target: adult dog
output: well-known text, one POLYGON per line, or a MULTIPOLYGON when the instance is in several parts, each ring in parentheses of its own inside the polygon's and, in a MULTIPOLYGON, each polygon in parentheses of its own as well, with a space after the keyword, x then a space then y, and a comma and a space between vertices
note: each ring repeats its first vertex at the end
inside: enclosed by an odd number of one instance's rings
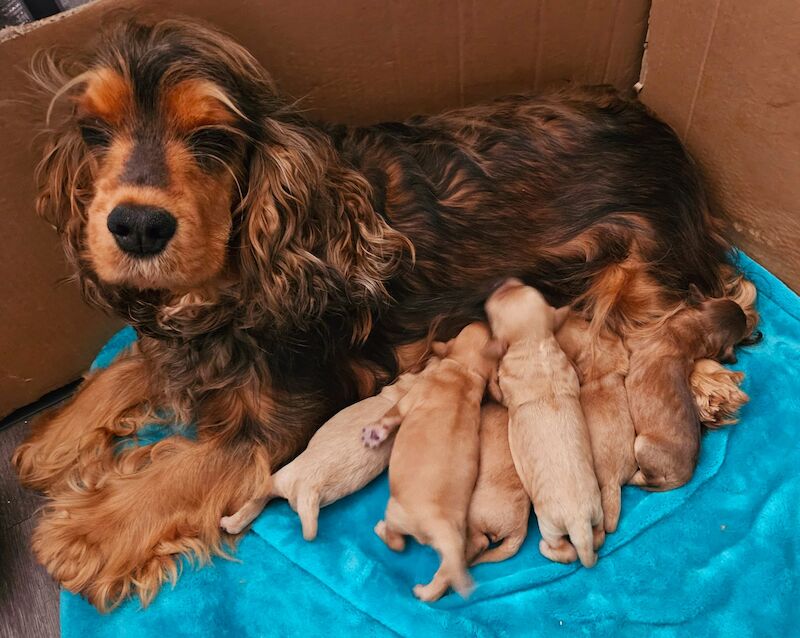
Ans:
POLYGON ((215 30, 179 20, 147 24, 128 20, 105 32, 90 55, 63 68, 49 61, 38 75, 70 109, 52 133, 40 167, 39 212, 57 227, 88 302, 125 317, 139 332, 138 345, 105 370, 91 374, 70 403, 39 421, 13 459, 23 482, 52 496, 33 538, 34 552, 55 578, 105 611, 135 591, 146 605, 164 581, 176 577, 178 555, 191 553, 202 559, 223 549, 218 520, 264 489, 271 472, 295 456, 331 413, 397 375, 400 346, 423 339, 435 318, 448 315, 452 331, 474 318, 492 285, 512 275, 541 289, 555 305, 570 302, 592 319, 594 331, 608 326, 621 334, 647 326, 681 307, 692 283, 706 296, 737 296, 743 282, 727 261, 722 221, 710 211, 695 166, 670 128, 609 89, 564 92, 544 97, 510 97, 491 104, 368 127, 333 127, 311 124, 280 99, 268 75, 244 49, 215 30), (155 418, 197 423, 197 440, 175 435, 150 446, 115 453, 115 441, 155 418))

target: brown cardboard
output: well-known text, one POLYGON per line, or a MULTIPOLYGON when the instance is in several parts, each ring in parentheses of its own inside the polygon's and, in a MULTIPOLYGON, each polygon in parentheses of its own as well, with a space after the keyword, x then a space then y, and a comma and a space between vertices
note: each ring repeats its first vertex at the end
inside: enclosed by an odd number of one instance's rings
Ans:
POLYGON ((732 219, 736 243, 796 290, 800 290, 800 51, 800 3, 792 0, 708 0, 653 0, 641 98, 678 131, 706 173, 713 198, 732 219))
POLYGON ((401 2, 364 2, 353 0, 264 0, 259 2, 206 0, 141 1, 104 0, 39 23, 4 32, 0 38, 0 207, 3 231, 0 244, 0 416, 77 377, 119 323, 82 306, 74 286, 56 284, 66 273, 54 232, 33 216, 33 170, 37 159, 34 138, 42 121, 42 104, 19 101, 29 87, 23 72, 35 50, 52 46, 76 47, 90 39, 102 22, 114 19, 120 9, 137 7, 154 15, 183 14, 204 19, 235 35, 269 69, 284 92, 297 100, 314 115, 351 123, 399 118, 418 112, 429 112, 568 80, 583 83, 611 83, 628 91, 637 80, 648 9, 647 0, 478 0, 421 0, 401 2))

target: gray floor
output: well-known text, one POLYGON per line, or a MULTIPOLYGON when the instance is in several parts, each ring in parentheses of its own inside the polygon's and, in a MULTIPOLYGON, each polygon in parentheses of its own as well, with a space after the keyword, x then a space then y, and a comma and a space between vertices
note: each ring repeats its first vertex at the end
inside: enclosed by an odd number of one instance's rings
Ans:
POLYGON ((16 446, 23 438, 29 426, 27 419, 21 419, 0 430, 0 638, 49 638, 59 635, 59 614, 58 587, 41 566, 36 563, 30 551, 30 540, 38 510, 44 500, 36 494, 20 487, 10 463, 10 458, 16 446))

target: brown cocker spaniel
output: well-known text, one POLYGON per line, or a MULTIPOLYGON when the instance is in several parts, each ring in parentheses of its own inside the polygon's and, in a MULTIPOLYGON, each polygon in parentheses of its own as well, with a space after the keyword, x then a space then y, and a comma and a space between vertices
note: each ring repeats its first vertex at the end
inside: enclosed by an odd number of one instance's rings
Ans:
POLYGON ((53 93, 52 131, 40 167, 39 213, 57 227, 88 302, 124 317, 139 333, 137 345, 105 370, 90 374, 72 402, 41 419, 13 459, 23 482, 52 497, 32 540, 36 556, 62 585, 106 611, 134 592, 147 604, 165 581, 175 580, 181 553, 203 560, 224 550, 218 520, 264 489, 271 473, 301 451, 317 427, 338 409, 391 380, 405 364, 402 346, 422 341, 436 318, 444 339, 480 315, 488 291, 511 275, 539 288, 556 305, 570 303, 592 321, 591 329, 610 328, 623 336, 654 323, 683 304, 692 283, 705 297, 739 296, 743 279, 728 262, 723 222, 710 209, 696 167, 671 129, 637 104, 604 87, 539 96, 513 96, 485 105, 364 127, 329 126, 308 121, 284 102, 267 74, 248 52, 222 33, 187 21, 138 22, 134 19, 107 29, 87 57, 61 65, 45 57, 37 76, 53 93), (154 445, 118 451, 115 442, 155 419, 197 423, 197 440, 174 435, 154 445))

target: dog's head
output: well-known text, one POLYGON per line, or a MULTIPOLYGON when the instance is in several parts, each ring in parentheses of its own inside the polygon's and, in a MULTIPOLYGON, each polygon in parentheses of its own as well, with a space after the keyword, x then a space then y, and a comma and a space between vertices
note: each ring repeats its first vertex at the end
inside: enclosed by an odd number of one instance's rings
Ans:
POLYGON ((507 344, 526 339, 541 340, 554 335, 565 321, 570 309, 566 306, 557 310, 553 308, 539 291, 514 278, 509 278, 494 291, 485 304, 485 309, 494 334, 499 339, 507 344))
POLYGON ((268 75, 248 52, 224 34, 193 23, 175 20, 149 24, 126 20, 103 32, 94 50, 71 66, 57 65, 49 57, 36 75, 55 92, 50 110, 66 108, 57 120, 40 167, 39 211, 61 231, 69 256, 83 274, 84 284, 102 291, 158 291, 165 298, 179 299, 234 282, 254 305, 250 320, 257 316, 297 324, 314 319, 336 298, 371 305, 385 295, 383 282, 405 247, 404 239, 391 232, 372 210, 367 182, 339 161, 326 134, 304 122, 281 102, 268 75))

